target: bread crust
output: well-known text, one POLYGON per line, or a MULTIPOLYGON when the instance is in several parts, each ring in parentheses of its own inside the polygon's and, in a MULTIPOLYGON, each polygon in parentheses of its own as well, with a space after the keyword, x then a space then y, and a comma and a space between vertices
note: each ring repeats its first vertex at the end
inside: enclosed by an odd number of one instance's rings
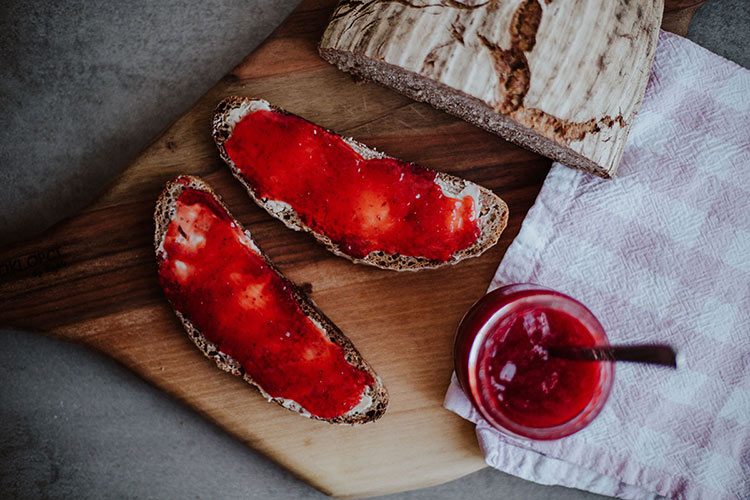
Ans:
MULTIPOLYGON (((221 351, 217 345, 208 340, 190 320, 170 303, 190 339, 206 357, 214 361, 219 368, 241 378, 257 388, 264 398, 309 418, 325 421, 334 424, 361 424, 377 420, 385 413, 389 400, 388 393, 380 378, 344 334, 314 303, 302 290, 284 276, 259 248, 258 251, 269 267, 285 281, 303 311, 325 334, 328 339, 342 348, 346 360, 349 364, 370 374, 375 382, 363 392, 363 401, 370 397, 371 403, 360 409, 356 407, 348 413, 332 419, 321 418, 311 414, 297 403, 288 399, 272 397, 246 373, 240 363, 231 356, 221 351)), ((176 201, 186 187, 206 192, 215 198, 250 241, 254 247, 258 247, 250 232, 238 221, 232 217, 231 213, 221 199, 206 182, 197 177, 182 175, 168 182, 157 201, 154 216, 155 229, 154 244, 157 262, 163 260, 166 256, 163 245, 168 227, 176 212, 176 201)))
POLYGON ((426 103, 437 109, 443 110, 476 126, 539 154, 559 162, 582 169, 604 178, 610 178, 614 174, 568 146, 545 137, 541 132, 497 111, 479 99, 459 90, 451 88, 439 81, 424 78, 413 72, 385 62, 368 59, 362 55, 321 47, 318 51, 323 58, 343 71, 363 80, 369 80, 384 85, 413 100, 426 103))
MULTIPOLYGON (((261 99, 236 96, 230 96, 219 103, 213 115, 212 134, 221 157, 228 166, 235 177, 245 188, 248 194, 256 203, 291 229, 310 233, 332 253, 350 260, 355 263, 367 264, 384 269, 399 271, 414 271, 436 268, 457 263, 467 258, 478 256, 496 243, 507 224, 508 216, 508 208, 505 202, 491 191, 476 184, 454 176, 438 172, 436 178, 436 183, 446 192, 454 195, 467 191, 473 191, 478 213, 477 222, 480 229, 480 234, 475 242, 469 247, 455 253, 446 261, 433 260, 422 257, 388 253, 381 251, 374 251, 362 258, 349 255, 337 244, 324 235, 307 226, 291 206, 258 196, 252 186, 245 180, 240 171, 228 155, 224 144, 231 136, 234 126, 243 116, 257 109, 270 109, 282 114, 292 114, 261 99)), ((350 138, 342 139, 365 159, 388 157, 383 153, 379 152, 350 138)))

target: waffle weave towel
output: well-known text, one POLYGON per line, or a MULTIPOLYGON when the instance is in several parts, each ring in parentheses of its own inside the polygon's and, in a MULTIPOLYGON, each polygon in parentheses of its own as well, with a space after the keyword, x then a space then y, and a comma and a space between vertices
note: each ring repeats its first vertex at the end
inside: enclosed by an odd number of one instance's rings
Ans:
POLYGON ((653 69, 641 111, 632 128, 616 180, 606 180, 554 164, 535 203, 499 267, 490 288, 509 283, 533 282, 556 289, 583 301, 601 321, 613 343, 660 341, 675 345, 686 359, 685 367, 678 371, 632 364, 618 364, 614 387, 605 409, 589 427, 571 437, 549 442, 518 441, 495 431, 477 414, 453 378, 444 406, 475 423, 478 439, 489 466, 542 484, 557 484, 625 498, 647 498, 659 495, 685 499, 750 498, 750 72, 678 36, 663 32, 660 36, 653 69))

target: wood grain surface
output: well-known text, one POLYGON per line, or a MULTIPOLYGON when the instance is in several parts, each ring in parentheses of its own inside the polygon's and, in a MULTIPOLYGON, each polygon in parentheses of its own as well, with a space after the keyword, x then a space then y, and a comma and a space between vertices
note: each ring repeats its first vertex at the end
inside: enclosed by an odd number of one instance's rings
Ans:
POLYGON ((441 407, 452 369, 451 348, 454 330, 465 310, 483 294, 500 259, 517 232, 545 177, 550 162, 463 122, 373 84, 358 83, 321 60, 314 49, 335 3, 330 0, 305 0, 272 35, 137 158, 91 208, 59 224, 35 240, 0 249, 0 325, 29 329, 88 345, 115 358, 152 383, 191 406, 252 447, 259 450, 324 492, 341 496, 364 496, 416 488, 447 481, 484 467, 471 425, 441 407), (328 253, 309 236, 291 231, 253 204, 220 161, 209 134, 211 110, 223 97, 234 94, 257 96, 391 154, 446 172, 456 173, 496 191, 510 205, 511 219, 499 244, 480 257, 447 269, 403 274, 356 265, 328 253), (391 393, 391 407, 380 421, 355 428, 310 421, 263 400, 247 383, 220 371, 191 344, 158 288, 152 244, 154 202, 166 180, 182 172, 204 177, 223 198, 235 215, 253 232, 262 248, 293 281, 312 284, 314 301, 343 329, 382 376, 391 393))

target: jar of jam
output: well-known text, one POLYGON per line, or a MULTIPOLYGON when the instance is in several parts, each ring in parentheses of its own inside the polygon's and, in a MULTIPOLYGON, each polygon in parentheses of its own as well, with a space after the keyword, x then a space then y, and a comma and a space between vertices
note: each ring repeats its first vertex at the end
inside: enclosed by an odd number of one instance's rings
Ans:
POLYGON ((482 416, 498 430, 517 437, 546 440, 562 438, 580 430, 592 421, 603 408, 612 386, 615 368, 614 363, 563 359, 550 356, 547 349, 551 347, 584 347, 608 345, 608 340, 600 323, 584 305, 567 295, 533 284, 516 284, 501 287, 484 296, 466 314, 458 327, 454 349, 455 370, 462 389, 482 416))

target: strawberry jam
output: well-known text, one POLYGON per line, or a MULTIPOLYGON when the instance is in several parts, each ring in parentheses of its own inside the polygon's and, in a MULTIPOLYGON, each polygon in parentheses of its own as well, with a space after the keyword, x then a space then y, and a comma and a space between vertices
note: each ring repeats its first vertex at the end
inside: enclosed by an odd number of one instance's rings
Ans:
POLYGON ((536 307, 522 310, 492 330, 479 367, 480 377, 485 377, 488 383, 485 387, 492 393, 487 400, 499 411, 511 419, 529 427, 552 427, 569 421, 581 412, 591 400, 599 383, 599 363, 572 361, 549 357, 545 349, 550 346, 594 346, 594 338, 578 320, 558 311, 536 307))
POLYGON ((475 200, 469 195, 458 198, 446 195, 436 181, 436 172, 392 157, 365 159, 338 135, 294 115, 267 110, 258 110, 247 115, 237 124, 225 145, 226 152, 259 198, 285 202, 295 210, 307 226, 328 237, 349 255, 361 258, 376 250, 446 262, 458 251, 470 247, 477 239, 480 232, 476 218, 475 200))
POLYGON ((543 439, 562 437, 580 429, 596 416, 606 400, 613 374, 613 366, 609 363, 570 360, 551 357, 546 350, 550 347, 569 346, 589 347, 607 342, 600 324, 584 306, 568 296, 533 285, 514 285, 496 290, 478 302, 467 314, 459 328, 456 344, 456 371, 463 388, 482 415, 491 423, 502 430, 522 436, 543 439))
POLYGON ((271 396, 293 400, 313 415, 327 419, 346 414, 360 402, 363 391, 374 382, 370 374, 352 366, 346 360, 342 348, 328 339, 320 328, 306 316, 292 293, 293 285, 269 266, 252 242, 210 193, 186 187, 176 201, 176 213, 169 225, 165 239, 163 257, 159 262, 159 274, 161 285, 174 308, 186 317, 212 342, 222 351, 239 361, 245 372, 271 396))

